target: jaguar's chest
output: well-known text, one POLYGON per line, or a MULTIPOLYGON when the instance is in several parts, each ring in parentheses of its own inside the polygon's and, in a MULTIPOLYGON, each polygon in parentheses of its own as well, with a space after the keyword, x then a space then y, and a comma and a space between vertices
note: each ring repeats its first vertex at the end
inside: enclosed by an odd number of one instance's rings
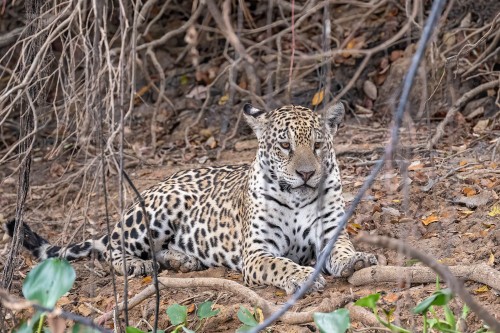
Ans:
POLYGON ((259 209, 254 210, 254 215, 249 226, 249 233, 253 234, 256 238, 262 239, 267 246, 269 251, 277 256, 285 256, 297 262, 301 262, 306 258, 310 258, 315 250, 318 239, 318 235, 320 235, 317 222, 320 215, 320 208, 318 205, 318 201, 313 198, 304 198, 302 202, 291 200, 290 198, 270 193, 260 195, 266 199, 258 203, 259 209))

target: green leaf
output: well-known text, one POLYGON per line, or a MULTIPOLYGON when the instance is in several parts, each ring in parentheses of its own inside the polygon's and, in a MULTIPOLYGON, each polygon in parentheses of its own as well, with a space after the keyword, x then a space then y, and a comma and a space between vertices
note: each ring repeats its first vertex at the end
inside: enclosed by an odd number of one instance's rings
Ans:
POLYGON ((187 315, 187 308, 186 306, 182 306, 176 303, 168 307, 166 311, 172 325, 177 325, 186 323, 187 315))
POLYGON ((313 315, 314 321, 319 329, 320 333, 342 333, 346 332, 350 325, 349 312, 347 309, 342 308, 329 313, 314 313, 313 315))
POLYGON ((131 326, 127 326, 126 329, 126 333, 147 333, 137 328, 131 326))
POLYGON ((251 327, 254 327, 258 325, 258 323, 254 316, 253 315, 249 310, 242 306, 240 306, 240 308, 237 314, 238 319, 244 324, 251 327))
POLYGON ((182 326, 183 331, 186 333, 195 333, 195 331, 189 329, 184 326, 182 326))
POLYGON ((417 314, 422 314, 427 312, 431 306, 441 306, 447 304, 452 297, 451 289, 447 288, 435 292, 431 296, 424 300, 416 306, 412 311, 417 314))
POLYGON ((354 303, 355 305, 369 308, 373 310, 376 308, 376 304, 380 297, 380 294, 378 293, 373 293, 375 294, 371 294, 358 300, 354 303))
POLYGON ((252 327, 256 327, 255 326, 243 325, 237 329, 236 332, 237 333, 243 333, 248 332, 254 328, 252 327))
POLYGON ((40 263, 32 270, 28 274, 23 283, 22 292, 26 299, 36 302, 41 305, 49 308, 53 308, 60 297, 70 290, 75 280, 76 275, 74 270, 66 260, 57 258, 50 258, 40 263))
POLYGON ((197 315, 200 319, 204 319, 212 317, 217 315, 220 311, 219 309, 215 310, 212 310, 212 308, 213 302, 209 301, 208 301, 201 303, 198 307, 197 311, 197 315))
POLYGON ((455 316, 453 312, 447 304, 445 307, 444 305, 444 310, 446 322, 449 324, 451 329, 454 330, 456 329, 456 321, 455 316))

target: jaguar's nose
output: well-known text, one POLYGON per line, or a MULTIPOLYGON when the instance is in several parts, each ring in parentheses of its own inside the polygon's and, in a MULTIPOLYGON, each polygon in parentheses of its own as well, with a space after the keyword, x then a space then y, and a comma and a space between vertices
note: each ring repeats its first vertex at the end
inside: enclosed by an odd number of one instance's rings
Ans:
POLYGON ((314 175, 316 170, 308 171, 296 170, 296 173, 306 182, 314 175))

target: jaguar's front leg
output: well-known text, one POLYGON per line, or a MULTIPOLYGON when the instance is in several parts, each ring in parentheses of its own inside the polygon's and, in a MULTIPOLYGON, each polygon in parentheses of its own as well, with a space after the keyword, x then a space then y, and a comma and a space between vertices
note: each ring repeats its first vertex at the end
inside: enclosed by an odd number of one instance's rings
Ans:
MULTIPOLYGON (((314 272, 314 268, 299 265, 288 258, 274 256, 262 250, 243 250, 243 264, 242 271, 245 283, 248 285, 272 285, 285 290, 287 294, 292 294, 304 284, 314 272)), ((320 274, 309 290, 310 292, 322 290, 325 285, 325 280, 320 274)))
POLYGON ((356 252, 352 243, 348 235, 344 229, 338 238, 328 259, 325 267, 325 271, 335 277, 349 277, 356 271, 369 266, 375 265, 378 263, 375 255, 363 252, 356 252))

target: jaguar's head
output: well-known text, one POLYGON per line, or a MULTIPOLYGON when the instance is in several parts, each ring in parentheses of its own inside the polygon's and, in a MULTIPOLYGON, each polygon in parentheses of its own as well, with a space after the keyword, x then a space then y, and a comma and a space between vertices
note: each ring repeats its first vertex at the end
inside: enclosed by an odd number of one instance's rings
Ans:
POLYGON ((332 164, 337 162, 333 150, 333 138, 344 115, 344 108, 342 104, 338 103, 323 112, 314 112, 307 108, 299 106, 286 106, 267 112, 246 104, 244 108, 245 118, 254 131, 259 141, 259 147, 257 155, 257 160, 265 174, 266 180, 279 183, 280 188, 289 191, 298 191, 302 193, 317 189, 326 172, 332 168, 332 164))

